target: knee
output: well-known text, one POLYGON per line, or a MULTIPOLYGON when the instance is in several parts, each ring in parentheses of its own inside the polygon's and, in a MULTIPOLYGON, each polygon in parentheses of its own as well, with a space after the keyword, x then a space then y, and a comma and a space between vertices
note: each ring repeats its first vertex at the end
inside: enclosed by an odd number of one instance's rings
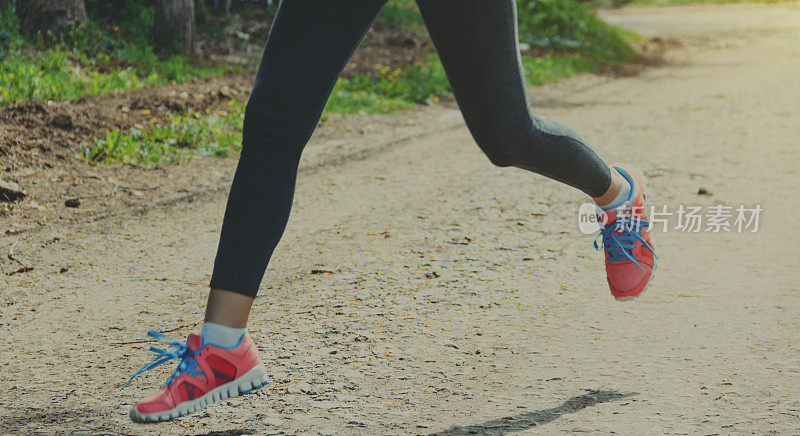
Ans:
POLYGON ((513 166, 516 162, 515 155, 508 145, 496 140, 480 140, 476 142, 492 164, 498 167, 506 167, 513 166))
POLYGON ((246 106, 243 124, 242 137, 243 148, 253 151, 288 152, 300 152, 310 134, 309 129, 302 125, 299 117, 291 116, 271 102, 264 98, 257 95, 254 89, 254 94, 246 106))
POLYGON ((530 136, 534 135, 535 126, 533 126, 527 112, 523 114, 517 114, 507 110, 500 110, 490 111, 483 107, 477 110, 473 108, 462 109, 466 123, 475 141, 493 165, 500 167, 507 167, 519 164, 522 143, 529 147, 532 143, 530 136))
POLYGON ((546 121, 526 116, 518 116, 506 113, 507 116, 492 115, 468 124, 475 140, 483 152, 493 164, 499 167, 519 166, 526 167, 537 167, 542 165, 548 160, 552 158, 553 144, 562 138, 571 137, 566 129, 559 129, 549 126, 546 121))
POLYGON ((521 133, 529 128, 529 126, 521 126, 516 123, 502 122, 495 120, 495 122, 468 123, 469 128, 476 143, 494 166, 501 167, 506 167, 513 166, 518 163, 518 144, 522 138, 519 137, 521 133))

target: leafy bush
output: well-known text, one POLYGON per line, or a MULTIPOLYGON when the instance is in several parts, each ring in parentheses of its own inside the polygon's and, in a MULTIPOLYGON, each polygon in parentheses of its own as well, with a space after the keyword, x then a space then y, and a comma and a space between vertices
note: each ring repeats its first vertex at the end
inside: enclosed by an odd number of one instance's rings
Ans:
POLYGON ((19 43, 21 39, 20 36, 20 25, 14 11, 14 7, 10 1, 0 1, 0 55, 5 58, 5 53, 8 48, 19 43))
POLYGON ((632 34, 609 25, 596 16, 590 7, 572 0, 517 0, 519 15, 519 25, 520 41, 534 46, 580 53, 609 62, 622 62, 631 60, 637 56, 626 40, 631 38, 632 34))

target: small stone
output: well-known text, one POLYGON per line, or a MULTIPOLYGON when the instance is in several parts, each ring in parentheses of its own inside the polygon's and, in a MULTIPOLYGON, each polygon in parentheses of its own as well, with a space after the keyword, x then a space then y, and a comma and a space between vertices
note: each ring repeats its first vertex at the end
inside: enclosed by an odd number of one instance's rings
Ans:
POLYGON ((261 422, 266 425, 278 427, 283 425, 283 420, 279 418, 275 417, 266 417, 261 420, 261 422))
POLYGON ((297 385, 301 392, 311 395, 312 394, 317 394, 318 392, 317 391, 311 384, 307 383, 300 383, 297 385))
POLYGON ((9 182, 0 179, 0 201, 15 201, 23 198, 27 195, 20 187, 17 183, 9 182))
POLYGON ((76 198, 72 198, 71 199, 67 199, 64 203, 66 207, 75 208, 79 207, 81 204, 80 199, 76 198))
POLYGON ((27 204, 28 207, 42 211, 46 210, 47 208, 44 206, 39 205, 38 203, 32 200, 27 204))
POLYGON ((297 385, 291 385, 286 388, 287 393, 291 394, 296 395, 302 394, 302 389, 297 385))

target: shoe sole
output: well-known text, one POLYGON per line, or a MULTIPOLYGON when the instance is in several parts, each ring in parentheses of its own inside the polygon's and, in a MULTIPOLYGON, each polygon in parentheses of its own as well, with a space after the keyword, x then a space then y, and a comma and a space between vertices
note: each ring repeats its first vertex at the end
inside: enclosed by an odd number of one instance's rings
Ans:
POLYGON ((651 276, 645 286, 640 293, 634 296, 627 296, 615 297, 615 300, 624 302, 627 301, 633 301, 637 299, 643 294, 644 294, 649 286, 652 282, 655 277, 655 270, 657 269, 657 265, 655 265, 651 271, 651 276))
POLYGON ((196 412, 204 408, 221 400, 247 394, 266 385, 268 382, 263 364, 258 364, 240 377, 232 381, 217 387, 202 396, 192 400, 184 401, 171 410, 146 414, 140 413, 135 406, 131 407, 129 415, 132 421, 139 423, 154 423, 167 421, 196 412))

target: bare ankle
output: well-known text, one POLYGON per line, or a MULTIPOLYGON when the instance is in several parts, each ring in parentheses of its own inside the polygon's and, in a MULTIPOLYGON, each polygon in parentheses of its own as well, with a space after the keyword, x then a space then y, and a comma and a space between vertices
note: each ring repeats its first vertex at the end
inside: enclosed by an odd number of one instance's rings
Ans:
POLYGON ((205 321, 215 323, 224 326, 234 328, 246 328, 251 308, 254 301, 253 297, 235 292, 217 289, 211 289, 207 304, 205 316, 205 321))

